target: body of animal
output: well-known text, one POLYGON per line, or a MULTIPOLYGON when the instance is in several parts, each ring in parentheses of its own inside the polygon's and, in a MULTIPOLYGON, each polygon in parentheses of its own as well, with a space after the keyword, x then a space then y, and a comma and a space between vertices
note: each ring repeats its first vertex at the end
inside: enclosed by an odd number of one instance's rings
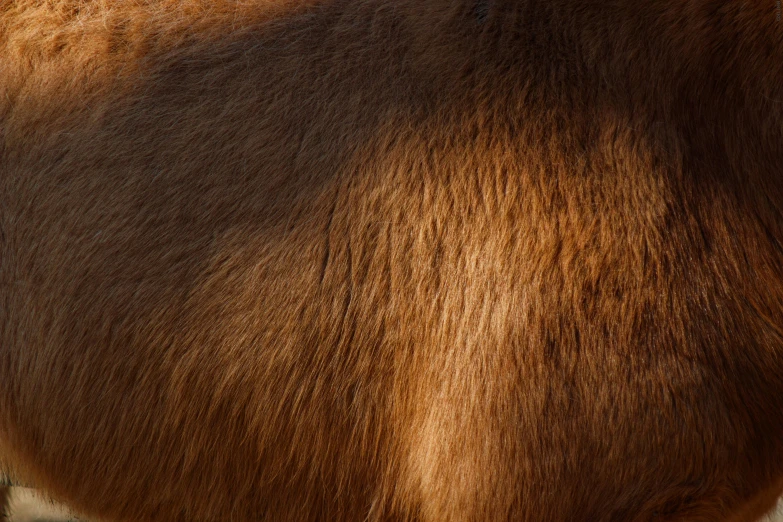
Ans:
POLYGON ((783 486, 783 33, 773 1, 693 0, 21 0, 0 2, 0 457, 7 471, 92 518, 121 522, 236 521, 752 521, 771 508, 783 486))
POLYGON ((8 516, 9 505, 10 497, 10 490, 9 486, 4 485, 0 485, 0 520, 5 520, 8 516))

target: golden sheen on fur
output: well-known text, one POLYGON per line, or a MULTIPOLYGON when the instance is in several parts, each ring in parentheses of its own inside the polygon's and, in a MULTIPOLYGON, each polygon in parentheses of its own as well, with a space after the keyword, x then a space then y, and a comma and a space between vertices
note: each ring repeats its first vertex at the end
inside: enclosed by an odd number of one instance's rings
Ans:
POLYGON ((5 470, 91 518, 115 522, 472 521, 753 521, 770 508, 783 488, 783 27, 773 0, 0 0, 0 444, 5 470))

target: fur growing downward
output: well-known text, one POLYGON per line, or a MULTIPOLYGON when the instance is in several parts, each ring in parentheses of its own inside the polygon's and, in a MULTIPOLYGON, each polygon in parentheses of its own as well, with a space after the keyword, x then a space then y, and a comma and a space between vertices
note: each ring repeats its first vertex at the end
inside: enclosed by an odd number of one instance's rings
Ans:
POLYGON ((752 521, 768 509, 783 488, 783 27, 771 0, 0 0, 0 458, 6 470, 90 517, 115 522, 386 521, 752 521))

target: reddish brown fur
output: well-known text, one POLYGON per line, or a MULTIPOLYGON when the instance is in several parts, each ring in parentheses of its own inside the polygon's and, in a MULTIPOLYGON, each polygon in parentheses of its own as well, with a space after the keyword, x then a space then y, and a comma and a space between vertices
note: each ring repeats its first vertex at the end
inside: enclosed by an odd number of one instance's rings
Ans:
POLYGON ((783 486, 783 35, 772 0, 252 0, 3 0, 0 4, 0 435, 6 467, 87 515, 115 521, 495 520, 534 521, 751 521, 770 508, 783 486))

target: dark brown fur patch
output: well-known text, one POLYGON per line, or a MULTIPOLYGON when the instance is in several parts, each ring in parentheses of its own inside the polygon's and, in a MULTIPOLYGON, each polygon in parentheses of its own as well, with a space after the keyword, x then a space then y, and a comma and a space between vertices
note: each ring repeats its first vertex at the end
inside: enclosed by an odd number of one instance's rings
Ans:
POLYGON ((0 520, 4 521, 9 519, 10 515, 9 507, 10 495, 10 488, 4 485, 0 485, 0 520))

